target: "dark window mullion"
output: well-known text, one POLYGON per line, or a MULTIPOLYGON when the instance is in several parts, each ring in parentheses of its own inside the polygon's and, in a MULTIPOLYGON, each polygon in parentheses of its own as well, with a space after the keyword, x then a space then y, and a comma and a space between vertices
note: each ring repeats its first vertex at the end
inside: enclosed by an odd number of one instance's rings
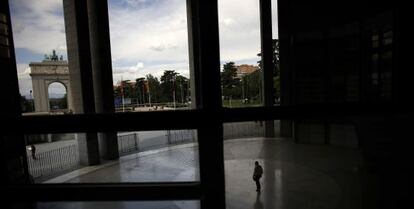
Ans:
POLYGON ((3 133, 16 134, 14 127, 25 127, 20 133, 30 134, 49 133, 67 133, 93 131, 101 132, 110 131, 128 131, 161 130, 168 129, 172 130, 183 129, 196 129, 203 126, 207 122, 211 122, 211 115, 219 115, 218 121, 225 122, 232 122, 258 120, 297 119, 302 118, 323 118, 329 116, 361 115, 374 114, 378 114, 401 113, 405 111, 411 111, 407 106, 391 104, 385 102, 374 105, 363 104, 356 102, 351 103, 335 104, 322 104, 283 106, 261 107, 235 108, 225 108, 217 110, 213 113, 208 110, 199 109, 193 110, 162 112, 117 113, 107 114, 75 115, 49 116, 29 116, 16 119, 12 117, 5 117, 5 128, 3 133))
MULTIPOLYGON (((274 105, 274 98, 273 91, 274 93, 273 80, 273 71, 274 67, 273 60, 273 51, 272 28, 272 11, 271 0, 260 0, 260 23, 261 45, 261 49, 262 55, 261 59, 262 67, 262 79, 263 105, 266 107, 270 107, 274 105)), ((265 137, 274 137, 274 120, 269 120, 265 122, 265 137)))
MULTIPOLYGON (((1 54, 0 61, 0 65, 2 70, 2 74, 1 89, 5 89, 2 95, 2 100, 0 108, 1 122, 3 125, 9 123, 8 118, 15 119, 21 116, 21 100, 19 92, 19 87, 17 73, 16 61, 12 26, 9 5, 9 1, 0 1, 0 14, 5 18, 1 24, 6 25, 7 31, 3 35, 6 39, 9 45, 2 50, 6 49, 6 54, 1 54)), ((26 152, 24 137, 22 133, 18 131, 16 132, 15 127, 22 127, 20 126, 15 126, 10 128, 14 131, 13 136, 4 131, 6 127, 2 127, 0 135, 1 163, 0 177, 3 183, 21 183, 20 180, 29 181, 27 159, 25 158, 26 152)))
POLYGON ((6 118, 5 131, 14 135, 15 131, 12 127, 26 127, 20 132, 29 134, 42 133, 56 133, 93 132, 123 131, 154 130, 177 129, 195 129, 203 124, 202 118, 206 118, 207 114, 203 111, 199 110, 182 110, 184 111, 154 112, 120 113, 92 114, 61 115, 59 116, 26 116, 18 118, 6 118))
POLYGON ((94 113, 95 111, 94 90, 92 68, 92 61, 90 40, 89 19, 88 14, 87 1, 77 0, 70 0, 74 2, 75 10, 77 45, 76 57, 79 61, 81 90, 82 94, 82 99, 83 113, 94 113))
POLYGON ((327 103, 319 104, 285 106, 263 107, 235 108, 224 108, 222 113, 224 122, 237 122, 257 120, 274 120, 313 119, 326 119, 338 117, 361 116, 377 115, 398 114, 409 113, 413 112, 412 108, 409 105, 393 104, 389 102, 383 102, 375 105, 369 104, 362 104, 358 102, 354 102, 350 103, 332 104, 327 103))
POLYGON ((260 0, 260 20, 261 42, 261 48, 262 54, 261 58, 263 74, 263 106, 273 106, 274 102, 273 91, 273 71, 274 67, 272 62, 273 58, 272 27, 271 1, 271 0, 260 0))
POLYGON ((173 183, 169 182, 167 183, 116 183, 94 184, 45 184, 23 185, 18 185, 3 187, 2 189, 7 199, 11 200, 20 201, 23 196, 25 201, 126 201, 149 200, 183 200, 200 199, 200 182, 185 182, 173 183))
POLYGON ((198 131, 200 179, 202 193, 201 208, 210 208, 225 209, 225 203, 224 165, 223 148, 223 142, 222 119, 220 114, 221 110, 220 66, 219 45, 218 14, 218 7, 217 0, 210 1, 198 0, 187 0, 190 55, 190 60, 192 84, 192 101, 195 103, 193 107, 199 108, 207 117, 196 119, 202 121, 204 125, 200 124, 198 131))

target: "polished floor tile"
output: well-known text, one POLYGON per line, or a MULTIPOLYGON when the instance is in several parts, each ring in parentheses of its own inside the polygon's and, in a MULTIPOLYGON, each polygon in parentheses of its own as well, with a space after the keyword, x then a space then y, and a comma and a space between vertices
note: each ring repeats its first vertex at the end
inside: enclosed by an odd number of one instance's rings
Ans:
MULTIPOLYGON (((274 139, 252 138, 250 139, 226 140, 224 148, 225 162, 226 200, 227 208, 247 209, 276 208, 285 209, 308 208, 306 209, 362 208, 361 197, 361 179, 358 167, 361 163, 361 153, 356 149, 352 148, 318 145, 293 144, 290 139, 274 139), (262 189, 260 193, 256 192, 256 187, 252 177, 255 160, 263 166, 264 174, 261 180, 262 189)), ((165 149, 145 155, 132 154, 124 157, 117 163, 113 163, 89 173, 67 179, 69 183, 86 182, 146 182, 169 181, 199 181, 198 146, 189 144, 178 148, 165 149)), ((41 203, 39 208, 165 208, 200 208, 199 201, 163 201, 159 202, 118 202, 58 203, 41 203)))

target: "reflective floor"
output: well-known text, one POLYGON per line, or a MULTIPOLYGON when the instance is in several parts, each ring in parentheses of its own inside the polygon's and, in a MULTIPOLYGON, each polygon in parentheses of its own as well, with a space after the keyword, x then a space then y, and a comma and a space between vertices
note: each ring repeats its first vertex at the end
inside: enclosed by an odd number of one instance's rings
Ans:
MULTIPOLYGON (((311 209, 350 208, 362 208, 361 189, 361 176, 358 168, 361 163, 359 150, 352 148, 317 145, 294 144, 290 139, 274 139, 252 138, 249 139, 226 140, 224 148, 225 160, 226 200, 227 208, 247 208, 251 209, 272 208, 290 209, 303 208, 311 209), (264 174, 261 180, 262 190, 259 194, 252 178, 254 166, 256 159, 263 166, 264 174)), ((125 156, 117 162, 113 162, 87 170, 76 172, 50 180, 49 183, 60 182, 135 182, 164 181, 191 181, 199 179, 197 146, 191 144, 177 146, 172 148, 125 156)), ((129 202, 45 203, 38 203, 39 208, 160 208, 200 208, 199 201, 164 201, 160 202, 129 202)))

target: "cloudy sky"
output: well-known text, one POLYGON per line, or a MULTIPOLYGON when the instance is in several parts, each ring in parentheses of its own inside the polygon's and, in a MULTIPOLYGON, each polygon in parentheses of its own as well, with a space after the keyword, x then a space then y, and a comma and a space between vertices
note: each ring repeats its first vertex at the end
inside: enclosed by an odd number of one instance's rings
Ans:
MULTIPOLYGON (((114 84, 122 79, 134 80, 139 77, 143 77, 148 74, 152 74, 158 77, 162 75, 164 70, 174 70, 185 76, 189 77, 188 39, 186 8, 186 0, 109 0, 109 10, 110 35, 114 84)), ((28 95, 32 86, 29 74, 31 69, 27 66, 31 62, 38 62, 42 60, 45 54, 50 54, 54 49, 66 59, 66 42, 63 12, 62 0, 10 0, 11 13, 20 89, 21 95, 28 95)), ((233 61, 237 64, 255 64, 258 60, 257 54, 260 50, 259 9, 258 0, 219 0, 219 18, 221 62, 233 61)), ((66 91, 58 85, 52 85, 48 91, 55 94, 62 94, 66 91)), ((274 37, 277 37, 277 17, 273 13, 274 19, 273 27, 274 37)), ((276 4, 273 4, 273 11, 276 11, 276 4)))

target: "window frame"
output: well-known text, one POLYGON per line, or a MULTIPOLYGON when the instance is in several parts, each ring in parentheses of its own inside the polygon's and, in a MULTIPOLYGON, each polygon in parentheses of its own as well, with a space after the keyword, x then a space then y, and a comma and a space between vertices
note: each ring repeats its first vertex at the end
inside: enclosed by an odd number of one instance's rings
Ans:
MULTIPOLYGON (((2 117, 3 122, 7 122, 2 131, 2 136, 17 136, 18 140, 23 140, 23 134, 82 132, 132 131, 141 130, 180 129, 198 129, 198 134, 200 165, 200 182, 184 182, 174 183, 168 182, 146 183, 105 183, 55 184, 40 184, 18 185, 8 184, 2 188, 9 202, 29 201, 95 201, 176 200, 201 200, 201 208, 225 208, 224 158, 223 153, 223 123, 257 120, 287 119, 345 117, 352 115, 369 115, 379 113, 394 113, 411 112, 410 107, 403 107, 390 104, 368 105, 364 106, 358 103, 336 104, 321 104, 288 106, 273 106, 271 94, 265 92, 265 106, 233 109, 223 108, 221 103, 218 16, 218 1, 187 0, 187 4, 190 57, 190 67, 194 76, 191 81, 195 87, 193 96, 196 109, 180 111, 146 112, 132 113, 94 113, 93 100, 86 100, 88 108, 86 114, 54 116, 21 116, 18 99, 11 99, 14 109, 2 117), (15 127, 23 127, 19 133, 15 132, 15 127), (171 118, 176 119, 171 124, 171 118), (210 115, 219 115, 214 118, 210 115)), ((271 75, 272 40, 271 17, 271 0, 260 0, 261 43, 264 62, 264 75, 271 75)), ((278 9, 283 15, 279 18, 280 50, 287 52, 280 55, 282 68, 291 64, 289 56, 289 46, 291 42, 287 33, 289 20, 283 20, 287 12, 281 9, 291 6, 284 0, 278 0, 278 9)), ((87 47, 84 51, 82 68, 91 67, 90 58, 88 21, 80 21, 77 28, 78 34, 87 34, 78 36, 87 47)), ((14 47, 12 39, 9 40, 11 56, 10 64, 6 66, 7 70, 6 77, 12 77, 9 88, 18 93, 14 47)), ((78 5, 76 13, 77 19, 81 20, 88 16, 86 0, 75 0, 78 5)), ((271 76, 265 76, 264 87, 271 92, 271 76)), ((101 49, 110 50, 109 43, 101 49)), ((100 12, 107 13, 104 7, 100 7, 100 12)), ((282 94, 282 101, 290 96, 282 94)), ((92 79, 92 74, 87 74, 86 78, 92 79)), ((105 25, 105 30, 109 31, 109 25, 105 25)), ((9 1, 4 1, 7 9, 9 1)), ((100 0, 91 0, 98 4, 100 0)), ((282 88, 287 84, 282 83, 282 88)))

